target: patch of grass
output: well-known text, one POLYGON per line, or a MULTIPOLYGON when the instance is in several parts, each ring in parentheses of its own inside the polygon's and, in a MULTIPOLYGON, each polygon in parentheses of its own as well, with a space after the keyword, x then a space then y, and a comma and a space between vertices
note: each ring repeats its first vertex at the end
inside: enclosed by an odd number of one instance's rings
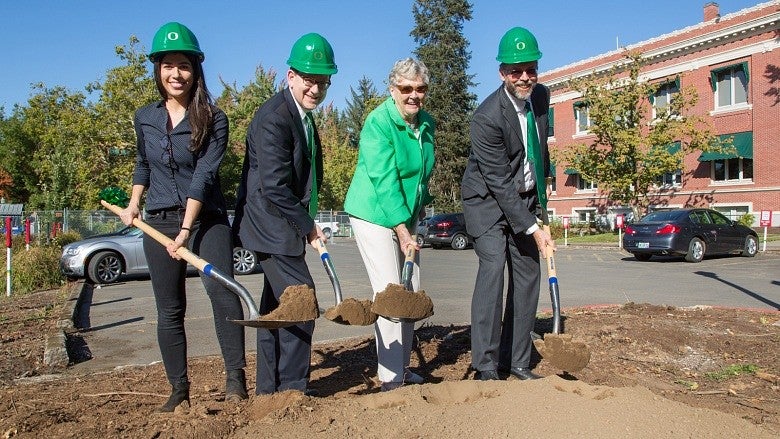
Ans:
POLYGON ((716 372, 708 372, 703 375, 707 378, 716 381, 722 381, 744 374, 754 374, 759 370, 758 366, 751 364, 747 364, 745 365, 731 365, 716 372))
POLYGON ((675 384, 679 384, 682 385, 692 391, 698 389, 699 387, 698 383, 694 381, 691 381, 679 379, 674 381, 675 384))
MULTIPOLYGON (((618 234, 608 233, 597 234, 580 236, 576 234, 571 233, 571 230, 568 237, 569 244, 588 243, 605 243, 614 244, 616 247, 618 244, 618 234)), ((556 244, 563 244, 563 236, 562 236, 556 240, 556 244)))

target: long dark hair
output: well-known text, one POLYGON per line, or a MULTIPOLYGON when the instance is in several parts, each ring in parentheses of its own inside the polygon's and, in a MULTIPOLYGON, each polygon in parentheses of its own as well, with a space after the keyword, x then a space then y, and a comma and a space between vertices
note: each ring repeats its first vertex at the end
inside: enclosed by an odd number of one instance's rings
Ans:
MULTIPOLYGON (((197 56, 187 53, 183 53, 188 59, 193 67, 193 87, 190 94, 190 100, 187 106, 188 118, 192 132, 189 150, 195 154, 200 151, 211 133, 213 121, 213 101, 205 83, 203 69, 200 60, 197 56)), ((158 56, 154 63, 154 78, 156 86, 160 95, 163 99, 167 99, 168 97, 163 85, 160 74, 162 60, 165 56, 158 56)))

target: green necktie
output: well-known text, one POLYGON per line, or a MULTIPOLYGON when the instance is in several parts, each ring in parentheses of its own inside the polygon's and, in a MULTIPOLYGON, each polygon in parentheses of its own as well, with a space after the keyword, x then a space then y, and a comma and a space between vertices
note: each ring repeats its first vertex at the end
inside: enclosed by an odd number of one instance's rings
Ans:
POLYGON ((309 205, 309 213, 312 218, 316 217, 318 210, 318 197, 317 174, 316 149, 316 144, 314 136, 313 120, 311 113, 307 112, 304 119, 307 137, 307 144, 311 158, 311 169, 312 187, 309 205))
POLYGON ((547 208, 547 200, 543 161, 539 143, 539 137, 537 131, 535 119, 529 102, 525 101, 525 106, 527 129, 527 152, 529 161, 533 164, 536 181, 537 194, 543 210, 547 208))

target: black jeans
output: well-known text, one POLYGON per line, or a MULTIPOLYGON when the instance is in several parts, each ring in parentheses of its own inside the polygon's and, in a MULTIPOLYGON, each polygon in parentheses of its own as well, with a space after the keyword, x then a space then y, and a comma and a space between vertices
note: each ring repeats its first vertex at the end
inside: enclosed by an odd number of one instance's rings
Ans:
MULTIPOLYGON (((187 346, 184 322, 186 310, 186 297, 185 284, 187 263, 183 260, 176 260, 170 257, 164 246, 148 236, 144 236, 144 250, 148 263, 157 310, 157 330, 158 342, 167 376, 171 384, 187 382, 187 346)), ((200 273, 202 281, 211 302, 217 338, 227 371, 246 367, 244 327, 228 322, 227 319, 243 319, 243 309, 239 297, 214 280, 200 273)), ((226 217, 201 214, 201 218, 193 225, 188 246, 192 252, 198 255, 227 275, 232 276, 232 246, 231 230, 226 217)), ((184 213, 176 210, 148 215, 146 222, 165 235, 173 239, 179 232, 184 213)))

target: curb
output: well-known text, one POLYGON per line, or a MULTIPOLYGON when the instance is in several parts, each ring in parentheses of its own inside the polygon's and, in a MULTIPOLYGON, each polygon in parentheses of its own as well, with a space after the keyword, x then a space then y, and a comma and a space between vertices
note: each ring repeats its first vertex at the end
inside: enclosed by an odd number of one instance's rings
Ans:
POLYGON ((80 304, 83 290, 85 287, 84 281, 79 281, 70 293, 55 325, 56 329, 53 334, 49 335, 46 339, 44 348, 43 363, 52 368, 61 370, 66 368, 70 364, 70 360, 67 348, 67 334, 75 330, 74 323, 79 304, 80 304))

